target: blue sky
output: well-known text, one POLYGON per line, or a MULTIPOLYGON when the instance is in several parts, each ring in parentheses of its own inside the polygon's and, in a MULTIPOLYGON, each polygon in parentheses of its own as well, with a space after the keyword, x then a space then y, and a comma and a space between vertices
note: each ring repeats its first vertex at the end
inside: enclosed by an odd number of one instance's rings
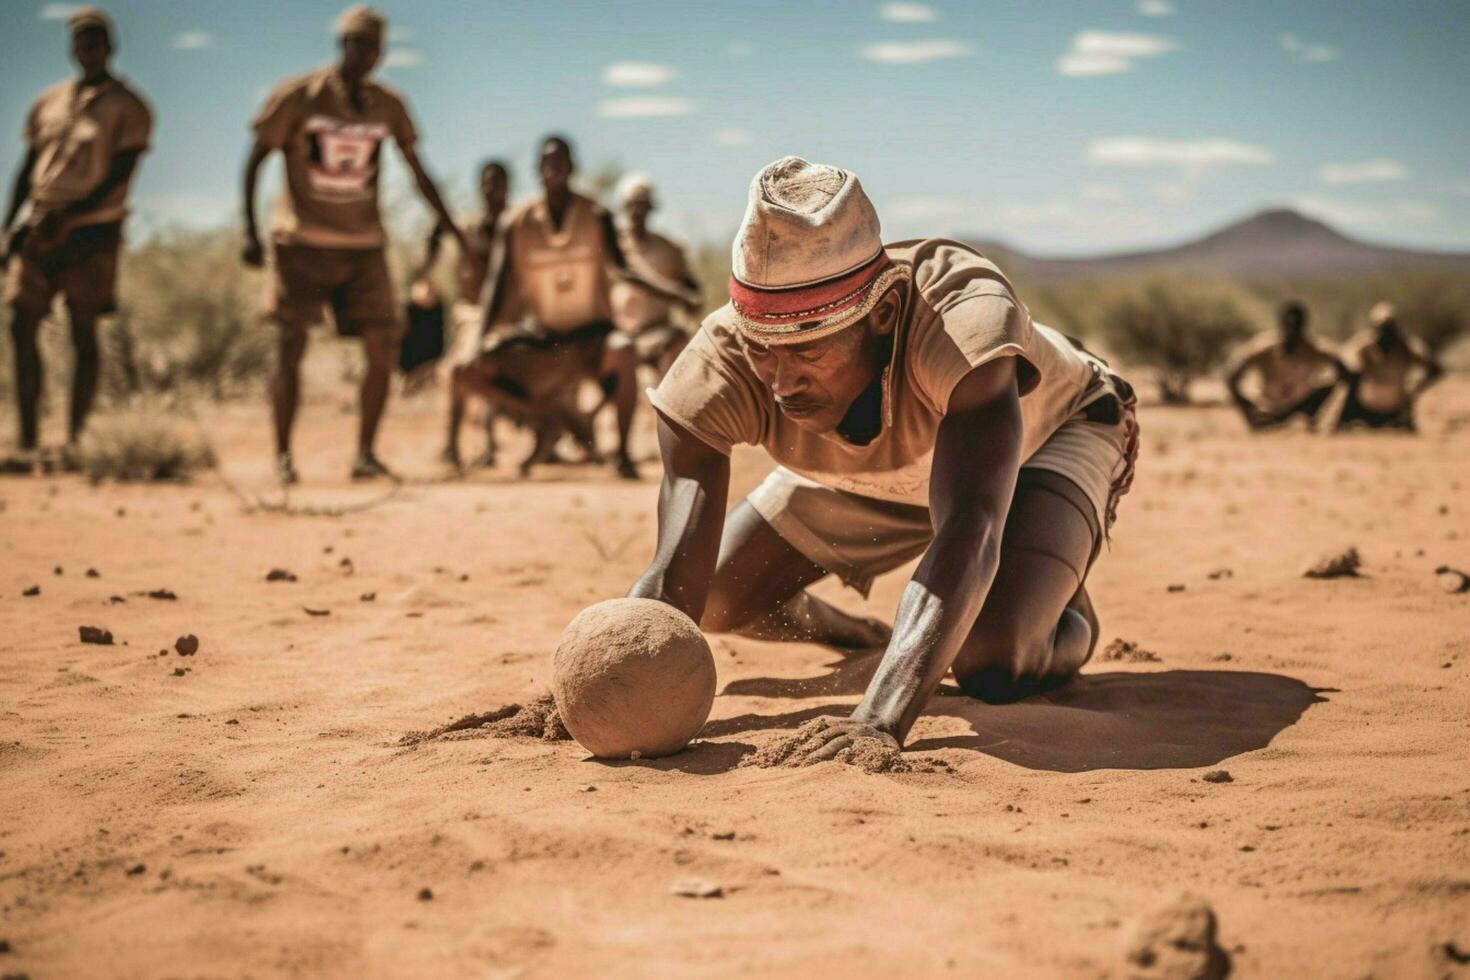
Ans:
MULTIPOLYGON (((1326 3, 1249 0, 1057 0, 913 3, 627 0, 620 2, 384 2, 393 27, 384 79, 405 94, 423 133, 422 154, 458 200, 465 203, 476 163, 493 154, 511 159, 516 198, 532 193, 531 155, 541 134, 563 130, 576 140, 584 169, 610 163, 651 173, 661 193, 664 225, 691 239, 726 239, 740 218, 751 173, 789 152, 856 170, 879 207, 887 238, 974 232, 1044 253, 1079 253, 1182 240, 1261 207, 1291 203, 1362 238, 1470 251, 1470 5, 1461 0, 1326 3)), ((273 83, 332 60, 330 24, 344 2, 115 2, 104 4, 119 24, 119 71, 146 91, 157 112, 156 142, 136 185, 137 227, 225 221, 234 213, 249 120, 273 83)), ((44 86, 68 76, 63 4, 5 0, 0 6, 0 144, 6 183, 22 152, 18 135, 29 103, 44 86)))

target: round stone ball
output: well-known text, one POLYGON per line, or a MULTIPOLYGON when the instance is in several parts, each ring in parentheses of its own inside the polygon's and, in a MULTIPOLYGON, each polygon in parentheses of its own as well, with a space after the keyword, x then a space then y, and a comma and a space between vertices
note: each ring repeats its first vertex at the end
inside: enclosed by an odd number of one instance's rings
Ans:
POLYGON ((709 645, 693 620, 667 603, 643 598, 618 598, 597 603, 583 610, 566 626, 554 655, 552 691, 561 719, 572 736, 597 758, 616 759, 666 756, 680 751, 702 730, 711 709, 716 685, 716 671, 709 645))

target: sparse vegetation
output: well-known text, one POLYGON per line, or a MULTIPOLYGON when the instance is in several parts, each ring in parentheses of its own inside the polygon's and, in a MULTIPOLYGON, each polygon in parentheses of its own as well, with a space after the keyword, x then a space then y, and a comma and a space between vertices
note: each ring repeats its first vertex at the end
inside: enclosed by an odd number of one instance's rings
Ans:
POLYGON ((197 472, 213 468, 215 461, 213 449, 205 436, 175 414, 170 414, 160 405, 141 403, 130 407, 94 415, 78 445, 76 462, 86 476, 94 482, 111 479, 121 481, 185 481, 197 472))

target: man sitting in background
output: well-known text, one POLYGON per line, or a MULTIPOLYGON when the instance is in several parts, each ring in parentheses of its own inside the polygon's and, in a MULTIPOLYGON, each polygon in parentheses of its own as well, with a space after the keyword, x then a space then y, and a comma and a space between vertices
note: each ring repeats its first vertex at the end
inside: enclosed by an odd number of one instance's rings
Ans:
MULTIPOLYGON (((630 174, 620 183, 618 197, 624 220, 617 240, 630 268, 645 280, 661 283, 670 292, 686 292, 689 304, 698 304, 702 290, 691 272, 684 250, 678 243, 650 229, 647 221, 657 205, 649 178, 640 174, 630 174)), ((618 328, 631 336, 640 363, 655 368, 660 379, 688 342, 691 331, 680 323, 681 306, 671 302, 667 295, 655 292, 640 283, 629 280, 618 280, 612 287, 613 318, 618 328)))
POLYGON ((81 74, 45 91, 30 110, 25 123, 26 156, 18 172, 0 236, 0 258, 9 257, 4 299, 12 308, 11 331, 14 349, 21 452, 30 457, 37 448, 42 369, 37 341, 40 326, 58 292, 66 298, 75 357, 65 458, 70 460, 94 401, 100 368, 96 330, 98 317, 114 311, 118 259, 130 180, 151 136, 152 114, 146 102, 131 86, 109 73, 114 33, 108 16, 95 7, 75 11, 69 19, 72 53, 81 74), (17 229, 15 221, 23 205, 29 205, 28 219, 17 229))
POLYGON ((1243 347, 1233 359, 1226 381, 1231 397, 1251 429, 1258 430, 1281 425, 1298 415, 1306 417, 1309 427, 1315 426, 1317 416, 1345 371, 1337 357, 1317 344, 1308 334, 1306 309, 1298 302, 1286 302, 1280 309, 1278 330, 1261 332, 1243 347), (1258 394, 1250 398, 1242 392, 1242 381, 1253 372, 1259 380, 1258 394))
POLYGON ((1442 376, 1443 369, 1422 341, 1400 327, 1394 307, 1385 301, 1373 306, 1369 315, 1370 327, 1349 342, 1343 353, 1349 375, 1348 392, 1337 422, 1338 430, 1359 423, 1374 428, 1393 428, 1415 431, 1414 406, 1419 395, 1442 376), (1410 379, 1417 371, 1419 376, 1412 384, 1410 379))

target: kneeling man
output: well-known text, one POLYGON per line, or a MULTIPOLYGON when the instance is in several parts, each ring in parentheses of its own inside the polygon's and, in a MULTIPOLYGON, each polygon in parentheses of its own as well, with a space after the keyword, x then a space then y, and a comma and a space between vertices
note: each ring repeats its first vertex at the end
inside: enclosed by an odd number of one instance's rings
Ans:
POLYGON ((711 630, 846 646, 888 645, 862 702, 848 719, 828 719, 821 738, 804 743, 801 761, 820 761, 865 738, 900 746, 944 675, 951 670, 966 693, 1000 703, 1068 681, 1091 656, 1099 631, 1084 580, 1131 479, 1138 440, 1131 389, 1099 360, 1031 318, 998 268, 967 246, 937 238, 882 245, 878 216, 853 173, 787 156, 757 174, 733 252, 731 302, 710 316, 652 395, 664 465, 657 552, 629 595, 668 601, 711 630), (830 572, 865 593, 875 576, 923 556, 901 599, 893 628, 843 612, 804 590, 830 572), (780 466, 725 518, 732 445, 761 444, 780 466))

